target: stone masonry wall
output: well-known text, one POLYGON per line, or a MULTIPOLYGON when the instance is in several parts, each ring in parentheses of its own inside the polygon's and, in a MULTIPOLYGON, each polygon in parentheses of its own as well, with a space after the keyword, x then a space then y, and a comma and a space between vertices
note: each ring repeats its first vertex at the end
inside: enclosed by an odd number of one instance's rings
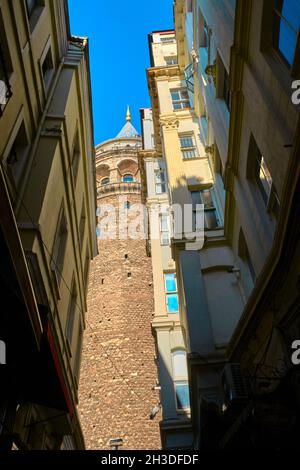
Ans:
MULTIPOLYGON (((159 424, 160 414, 153 420, 149 419, 151 409, 159 402, 159 393, 152 388, 156 386, 157 374, 155 359, 155 344, 151 329, 151 321, 154 310, 152 279, 151 258, 147 257, 145 240, 98 240, 99 254, 92 263, 89 282, 87 324, 84 337, 79 394, 79 412, 87 449, 109 449, 108 441, 112 438, 123 438, 123 449, 161 449, 159 424)), ((114 194, 98 199, 98 206, 103 203, 118 206, 118 198, 114 194)), ((141 194, 128 194, 128 201, 132 204, 141 201, 141 194)))

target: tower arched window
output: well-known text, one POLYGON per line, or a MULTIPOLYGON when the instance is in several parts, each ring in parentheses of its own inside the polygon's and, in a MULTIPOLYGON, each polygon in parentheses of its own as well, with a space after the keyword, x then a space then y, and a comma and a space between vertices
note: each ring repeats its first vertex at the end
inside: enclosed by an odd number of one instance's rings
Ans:
POLYGON ((122 179, 123 181, 124 182, 129 183, 134 182, 134 178, 132 174, 125 174, 122 179))
POLYGON ((109 184, 110 180, 108 177, 106 177, 102 179, 101 182, 101 186, 103 186, 109 184))
POLYGON ((178 412, 190 409, 188 377, 187 367, 186 352, 182 349, 177 349, 172 352, 173 375, 173 379, 176 399, 176 405, 178 412))

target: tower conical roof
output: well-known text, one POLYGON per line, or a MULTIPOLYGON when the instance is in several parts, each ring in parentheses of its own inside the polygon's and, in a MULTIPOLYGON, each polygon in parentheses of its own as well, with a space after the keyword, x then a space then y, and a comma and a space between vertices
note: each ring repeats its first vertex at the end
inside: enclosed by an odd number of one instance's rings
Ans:
POLYGON ((131 120, 130 107, 128 106, 126 117, 126 123, 121 130, 117 136, 117 138, 133 138, 140 137, 139 133, 131 123, 131 120))

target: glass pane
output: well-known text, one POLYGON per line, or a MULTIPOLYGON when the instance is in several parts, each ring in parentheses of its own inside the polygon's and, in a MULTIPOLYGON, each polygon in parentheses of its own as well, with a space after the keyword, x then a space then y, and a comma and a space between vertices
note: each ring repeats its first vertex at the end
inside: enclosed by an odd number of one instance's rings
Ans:
POLYGON ((267 200, 270 194, 272 183, 272 178, 268 169, 265 162, 264 158, 262 156, 261 161, 261 163, 259 173, 259 177, 261 185, 261 187, 265 193, 267 200))
POLYGON ((123 180, 123 182, 133 182, 134 180, 133 176, 131 175, 124 175, 123 180))
POLYGON ((200 195, 200 191, 191 191, 192 203, 194 209, 195 209, 197 204, 202 204, 201 196, 200 195))
POLYGON ((163 190, 162 192, 162 185, 160 184, 156 184, 156 194, 162 194, 163 190))
POLYGON ((177 110, 182 109, 181 103, 179 102, 180 103, 175 103, 173 104, 174 110, 177 110))
POLYGON ((109 178, 104 178, 103 180, 102 178, 101 185, 105 185, 109 184, 109 178))
POLYGON ((299 0, 284 0, 283 3, 281 12, 283 17, 284 17, 289 24, 292 30, 297 34, 300 26, 300 4, 299 0))
POLYGON ((211 191, 209 190, 202 190, 201 193, 201 198, 202 202, 204 205, 205 209, 214 207, 213 201, 212 198, 211 191))
POLYGON ((177 409, 181 410, 190 408, 189 391, 188 382, 176 382, 175 385, 176 396, 177 404, 177 409))
POLYGON ((162 215, 160 221, 161 219, 161 231, 168 231, 168 216, 166 215, 162 215))
POLYGON ((181 90, 181 95, 182 99, 190 101, 189 100, 188 92, 185 90, 181 90))
POLYGON ((217 227, 218 227, 218 220, 216 214, 216 210, 214 209, 212 210, 205 210, 204 216, 205 222, 205 228, 209 229, 213 229, 217 227))
POLYGON ((186 378, 187 376, 187 368, 186 355, 185 351, 177 351, 173 353, 173 368, 174 378, 186 378))
POLYGON ((192 158, 196 158, 197 156, 196 151, 194 150, 185 150, 181 153, 183 154, 183 158, 185 159, 192 158))
POLYGON ((186 101, 182 103, 182 108, 186 108, 185 109, 190 107, 190 105, 189 101, 186 101))
POLYGON ((180 96, 178 91, 174 92, 171 92, 172 100, 174 101, 178 101, 180 100, 180 96))
POLYGON ((167 274, 166 276, 165 274, 166 290, 168 292, 176 292, 177 290, 175 274, 167 274))
POLYGON ((281 53, 290 65, 292 65, 294 58, 295 51, 297 39, 297 35, 292 31, 284 21, 280 21, 279 40, 279 42, 278 47, 281 53))
POLYGON ((178 312, 178 295, 176 294, 167 294, 167 309, 168 313, 174 313, 178 312))
POLYGON ((180 137, 181 147, 183 148, 192 147, 194 146, 194 142, 192 137, 191 136, 187 136, 185 137, 180 137))

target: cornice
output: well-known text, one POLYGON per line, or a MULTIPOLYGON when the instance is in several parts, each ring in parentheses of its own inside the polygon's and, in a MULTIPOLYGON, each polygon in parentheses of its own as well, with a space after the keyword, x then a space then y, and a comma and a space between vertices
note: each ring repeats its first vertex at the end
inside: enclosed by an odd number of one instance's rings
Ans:
POLYGON ((178 118, 176 116, 172 116, 172 115, 170 116, 166 116, 160 117, 159 123, 162 128, 168 131, 169 130, 177 130, 179 126, 180 122, 178 118))
POLYGON ((167 79, 175 77, 178 77, 178 79, 182 79, 182 74, 178 65, 175 65, 171 66, 167 66, 169 67, 162 66, 158 67, 154 67, 147 69, 147 74, 150 79, 167 79))

